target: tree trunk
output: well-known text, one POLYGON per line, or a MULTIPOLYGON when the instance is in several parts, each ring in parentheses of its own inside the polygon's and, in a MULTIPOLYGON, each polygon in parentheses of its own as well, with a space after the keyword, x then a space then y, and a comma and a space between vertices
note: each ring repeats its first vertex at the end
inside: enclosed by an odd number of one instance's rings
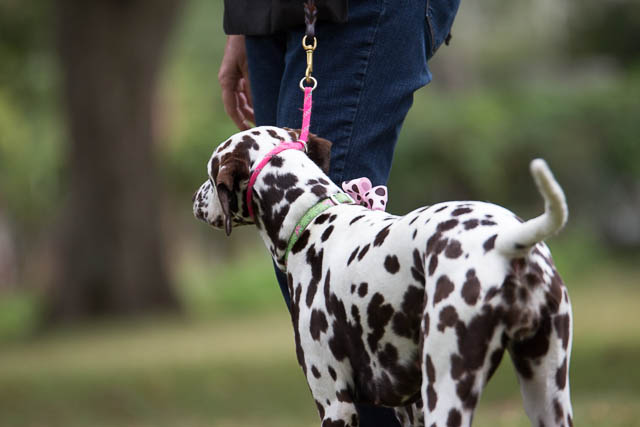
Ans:
POLYGON ((49 321, 73 321, 89 317, 138 314, 178 308, 177 298, 169 283, 163 252, 160 213, 161 182, 156 169, 152 120, 152 109, 156 85, 170 32, 176 21, 181 0, 57 0, 57 33, 70 140, 68 156, 69 176, 69 197, 61 231, 59 271, 53 281, 48 307, 49 321))

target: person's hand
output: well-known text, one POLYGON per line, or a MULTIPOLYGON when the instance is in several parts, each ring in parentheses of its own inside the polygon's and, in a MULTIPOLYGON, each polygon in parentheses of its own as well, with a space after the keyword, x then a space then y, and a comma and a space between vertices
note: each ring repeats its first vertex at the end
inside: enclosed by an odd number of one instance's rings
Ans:
POLYGON ((230 35, 227 39, 224 54, 218 75, 218 79, 222 90, 222 98, 224 106, 226 112, 240 130, 245 130, 250 128, 255 121, 252 100, 250 91, 248 67, 245 45, 245 38, 241 35, 230 35))

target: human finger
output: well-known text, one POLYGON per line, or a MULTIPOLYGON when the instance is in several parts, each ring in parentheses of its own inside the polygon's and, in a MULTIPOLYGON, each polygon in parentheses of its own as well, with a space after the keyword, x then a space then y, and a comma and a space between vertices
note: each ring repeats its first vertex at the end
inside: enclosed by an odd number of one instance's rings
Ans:
POLYGON ((245 119, 238 107, 238 101, 237 94, 233 89, 222 87, 222 97, 224 108, 226 113, 240 130, 245 130, 249 128, 245 123, 245 119))

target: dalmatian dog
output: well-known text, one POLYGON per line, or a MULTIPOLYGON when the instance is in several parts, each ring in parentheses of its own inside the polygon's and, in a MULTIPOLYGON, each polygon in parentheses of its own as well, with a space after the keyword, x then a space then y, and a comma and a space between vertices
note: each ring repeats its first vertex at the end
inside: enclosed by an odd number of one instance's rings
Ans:
POLYGON ((333 203, 300 231, 299 221, 314 206, 343 191, 326 176, 331 143, 311 135, 305 151, 290 149, 279 152, 264 164, 263 158, 284 141, 294 141, 299 137, 294 131, 272 127, 258 127, 234 135, 215 150, 208 164, 209 179, 195 192, 193 208, 196 217, 229 234, 234 226, 254 224, 277 265, 287 273, 297 357, 305 375, 324 427, 357 427, 358 417, 354 401, 392 407, 403 426, 469 426, 482 391, 508 350, 516 369, 527 415, 535 426, 573 426, 568 374, 572 331, 571 309, 568 294, 543 240, 559 231, 566 222, 567 210, 563 192, 543 160, 533 160, 530 169, 546 205, 543 215, 525 222, 501 206, 477 201, 448 201, 397 216, 351 203, 333 203), (259 163, 263 167, 253 183, 251 202, 247 202, 248 185, 259 163), (294 231, 300 236, 289 250, 288 243, 294 231))

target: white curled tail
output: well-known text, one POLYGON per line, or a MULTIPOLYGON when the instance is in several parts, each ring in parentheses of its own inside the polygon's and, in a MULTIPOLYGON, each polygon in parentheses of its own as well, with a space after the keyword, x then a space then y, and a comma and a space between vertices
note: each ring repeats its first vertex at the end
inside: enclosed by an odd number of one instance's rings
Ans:
POLYGON ((504 252, 519 252, 529 249, 536 244, 552 236, 561 230, 566 223, 568 215, 568 210, 563 190, 557 182, 547 164, 543 159, 534 159, 530 165, 530 170, 538 189, 545 201, 545 212, 539 216, 523 223, 518 224, 498 235, 495 247, 504 252))

